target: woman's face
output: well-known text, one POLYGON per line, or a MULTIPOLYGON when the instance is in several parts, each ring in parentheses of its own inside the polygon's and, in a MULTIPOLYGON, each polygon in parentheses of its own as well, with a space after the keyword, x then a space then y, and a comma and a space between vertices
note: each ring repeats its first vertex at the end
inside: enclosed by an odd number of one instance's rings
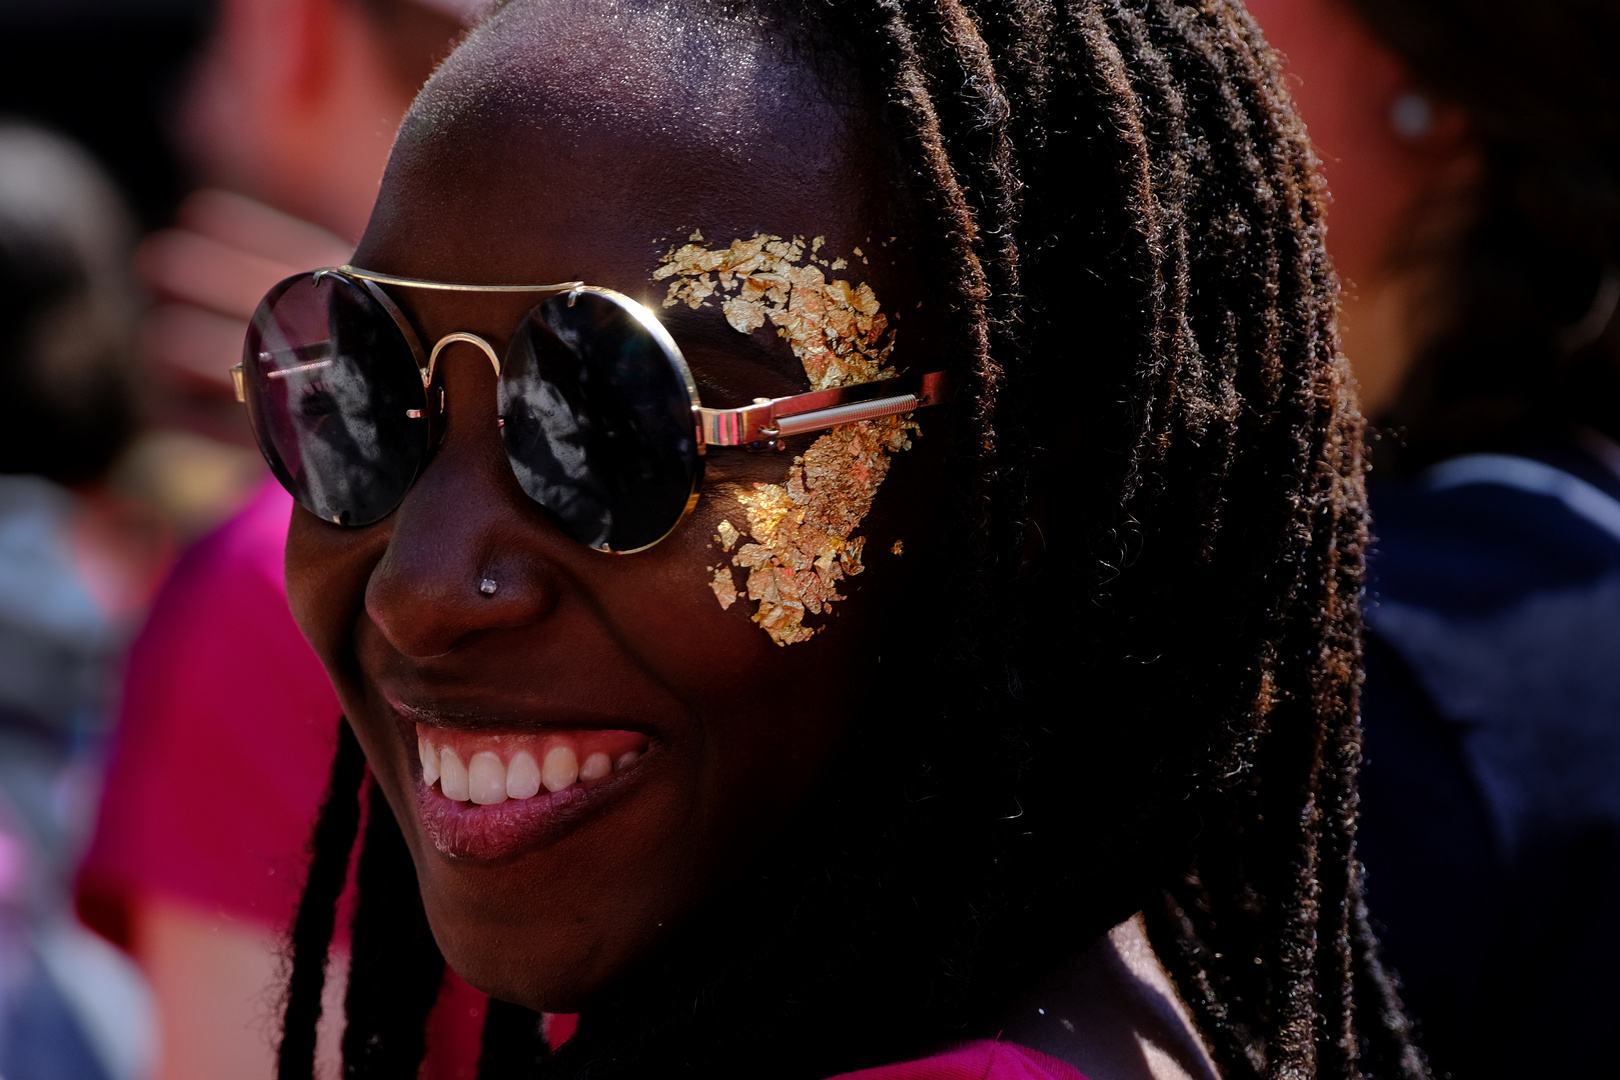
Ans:
MULTIPOLYGON (((478 348, 454 343, 439 357, 447 420, 442 444, 400 507, 378 525, 347 529, 295 512, 286 568, 292 608, 331 676, 412 852, 431 924, 451 965, 484 991, 537 1008, 574 1009, 645 953, 809 797, 848 728, 888 636, 914 633, 898 595, 925 548, 937 419, 919 411, 920 433, 900 426, 798 437, 784 453, 712 450, 699 505, 674 533, 650 550, 620 557, 590 550, 559 533, 517 484, 497 429, 496 373, 478 348)), ((683 349, 706 405, 732 407, 825 384, 828 349, 855 382, 886 361, 909 372, 933 371, 938 355, 905 238, 880 194, 888 186, 857 110, 828 104, 814 77, 747 41, 724 40, 672 17, 554 14, 543 8, 513 8, 448 64, 404 127, 356 265, 391 274, 449 282, 587 281, 647 301, 683 349), (759 257, 706 294, 702 268, 736 240, 759 257)), ((483 336, 498 354, 535 296, 392 290, 426 346, 457 330, 483 336)))

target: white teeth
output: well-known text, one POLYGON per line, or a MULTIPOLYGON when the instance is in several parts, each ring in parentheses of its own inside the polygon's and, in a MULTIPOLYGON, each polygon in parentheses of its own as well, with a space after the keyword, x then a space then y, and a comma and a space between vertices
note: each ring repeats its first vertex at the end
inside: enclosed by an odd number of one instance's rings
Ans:
POLYGON ((521 800, 530 798, 538 794, 541 789, 542 781, 540 769, 532 754, 526 751, 519 751, 513 758, 508 767, 506 777, 506 794, 510 799, 521 800))
POLYGON ((435 746, 430 729, 419 727, 417 747, 424 788, 435 787, 450 801, 492 806, 511 800, 527 800, 545 792, 560 792, 579 783, 595 783, 637 761, 644 751, 633 748, 614 757, 604 750, 593 750, 581 762, 578 747, 550 737, 542 744, 550 747, 537 762, 539 747, 517 751, 505 762, 498 739, 484 744, 491 749, 476 750, 477 743, 458 751, 447 746, 435 746), (464 765, 461 753, 472 755, 464 765))
POLYGON ((419 757, 422 769, 423 783, 425 787, 430 787, 438 781, 440 773, 439 756, 424 737, 419 737, 418 744, 419 757))
POLYGON ((474 754, 468 768, 469 796, 472 802, 481 805, 493 805, 507 800, 507 770, 499 756, 493 752, 483 751, 474 754))
POLYGON ((439 776, 441 791, 445 797, 454 801, 468 801, 470 794, 469 773, 453 749, 446 747, 441 750, 439 776))
POLYGON ((568 787, 575 783, 579 774, 579 765, 576 753, 570 746, 556 746, 546 754, 542 770, 542 781, 548 791, 555 792, 568 787))

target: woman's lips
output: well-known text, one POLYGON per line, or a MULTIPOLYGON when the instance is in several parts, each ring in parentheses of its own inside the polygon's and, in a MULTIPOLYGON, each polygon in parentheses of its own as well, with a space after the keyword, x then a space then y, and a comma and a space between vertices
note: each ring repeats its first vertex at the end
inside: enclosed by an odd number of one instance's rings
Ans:
POLYGON ((636 777, 633 767, 650 746, 647 735, 629 730, 586 730, 539 733, 453 729, 417 722, 418 763, 417 808, 428 836, 442 853, 458 858, 495 859, 551 840, 606 802, 636 777))

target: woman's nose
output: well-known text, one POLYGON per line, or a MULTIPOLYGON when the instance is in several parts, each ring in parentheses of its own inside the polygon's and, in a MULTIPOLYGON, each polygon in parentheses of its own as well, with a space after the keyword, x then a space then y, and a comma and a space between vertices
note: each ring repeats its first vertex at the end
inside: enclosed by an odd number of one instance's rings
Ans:
POLYGON ((511 471, 497 427, 495 374, 481 350, 468 343, 448 347, 438 361, 445 391, 446 419, 443 440, 392 518, 388 545, 368 580, 365 597, 366 613, 400 654, 420 658, 442 655, 482 632, 525 625, 545 619, 557 602, 561 574, 543 549, 559 540, 537 517, 511 471))

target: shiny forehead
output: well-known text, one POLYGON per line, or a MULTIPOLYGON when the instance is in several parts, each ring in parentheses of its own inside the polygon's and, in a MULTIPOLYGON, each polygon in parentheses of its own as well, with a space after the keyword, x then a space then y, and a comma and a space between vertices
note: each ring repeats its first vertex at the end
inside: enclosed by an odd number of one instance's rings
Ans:
MULTIPOLYGON (((877 135, 871 110, 856 107, 853 75, 836 93, 828 90, 832 62, 787 44, 782 28, 730 14, 715 0, 662 4, 623 0, 587 4, 561 0, 528 0, 503 7, 456 51, 423 90, 401 129, 367 239, 391 259, 409 235, 413 259, 433 260, 457 243, 484 253, 479 275, 550 272, 532 264, 505 269, 490 264, 497 239, 566 260, 565 277, 589 277, 628 291, 628 279, 602 277, 616 268, 596 264, 588 252, 634 247, 641 282, 665 247, 698 227, 734 235, 824 235, 848 249, 889 224, 895 170, 871 150, 890 141, 877 135), (442 236, 421 229, 428 214, 443 222, 442 236)), ((414 276, 433 276, 425 264, 389 267, 414 276)))
POLYGON ((662 3, 638 1, 521 0, 503 7, 448 59, 410 111, 402 130, 402 141, 428 139, 469 126, 537 129, 556 140, 559 153, 608 133, 684 142, 697 138, 741 152, 752 150, 767 162, 774 144, 789 143, 802 152, 806 132, 824 140, 843 129, 855 106, 853 89, 831 91, 849 80, 825 79, 787 37, 784 28, 737 5, 708 0, 662 3))

